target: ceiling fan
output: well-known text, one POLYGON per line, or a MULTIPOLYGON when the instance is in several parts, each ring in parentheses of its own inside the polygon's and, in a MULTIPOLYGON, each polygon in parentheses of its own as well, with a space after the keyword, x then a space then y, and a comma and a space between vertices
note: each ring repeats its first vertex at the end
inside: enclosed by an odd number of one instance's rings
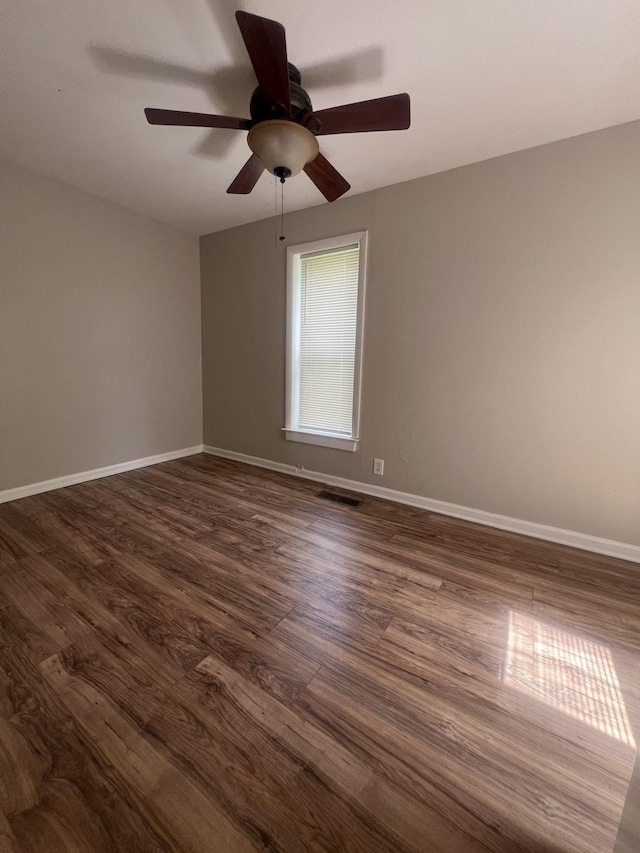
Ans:
POLYGON ((344 105, 314 112, 309 96, 302 86, 300 73, 294 65, 288 62, 284 27, 278 22, 243 11, 236 11, 236 18, 258 82, 250 101, 250 119, 182 111, 147 108, 145 114, 149 124, 249 130, 247 142, 253 153, 226 191, 233 194, 246 194, 251 192, 265 168, 282 180, 297 174, 303 169, 327 200, 334 201, 350 189, 350 185, 319 151, 317 137, 322 135, 407 129, 410 125, 410 98, 406 93, 344 105))

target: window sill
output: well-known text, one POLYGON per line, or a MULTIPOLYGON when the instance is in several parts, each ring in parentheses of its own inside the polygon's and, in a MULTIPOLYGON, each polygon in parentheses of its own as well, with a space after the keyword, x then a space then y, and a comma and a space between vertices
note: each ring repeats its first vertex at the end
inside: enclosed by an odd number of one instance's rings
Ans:
POLYGON ((344 437, 326 434, 289 429, 285 428, 284 430, 287 440, 316 445, 348 451, 354 451, 357 449, 358 439, 344 437))

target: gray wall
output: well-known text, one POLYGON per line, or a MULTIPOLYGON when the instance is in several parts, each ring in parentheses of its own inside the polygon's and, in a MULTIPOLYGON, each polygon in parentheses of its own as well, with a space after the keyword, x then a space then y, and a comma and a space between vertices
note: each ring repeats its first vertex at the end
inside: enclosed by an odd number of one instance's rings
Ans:
POLYGON ((624 807, 619 826, 617 839, 613 853, 636 853, 640 848, 640 755, 636 759, 624 807))
POLYGON ((198 238, 14 165, 0 164, 0 490, 201 444, 201 376, 198 238))
POLYGON ((640 545, 640 121, 375 191, 286 216, 286 233, 289 245, 367 228, 370 234, 360 449, 355 453, 298 444, 284 440, 285 278, 284 247, 275 246, 271 219, 201 238, 204 418, 204 443, 505 515, 640 545), (385 458, 385 478, 370 474, 373 456, 385 458))

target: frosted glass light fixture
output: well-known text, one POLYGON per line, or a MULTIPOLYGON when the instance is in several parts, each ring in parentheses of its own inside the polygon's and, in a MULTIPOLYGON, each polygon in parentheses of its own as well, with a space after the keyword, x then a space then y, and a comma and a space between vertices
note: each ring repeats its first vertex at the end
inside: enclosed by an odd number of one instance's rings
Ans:
POLYGON ((247 138, 248 144, 253 153, 259 158, 267 170, 282 180, 300 173, 306 164, 314 160, 320 151, 315 135, 305 127, 292 121, 276 119, 260 122, 252 127, 247 138))

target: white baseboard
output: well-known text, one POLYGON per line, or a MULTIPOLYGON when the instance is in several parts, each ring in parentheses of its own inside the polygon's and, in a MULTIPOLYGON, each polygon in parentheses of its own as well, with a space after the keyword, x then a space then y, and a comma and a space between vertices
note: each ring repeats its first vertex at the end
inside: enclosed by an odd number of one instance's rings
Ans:
POLYGON ((193 447, 178 450, 91 470, 65 476, 6 490, 0 491, 0 503, 8 502, 33 495, 108 476, 192 455, 203 453, 203 445, 198 445, 193 447))
POLYGON ((209 454, 331 485, 348 490, 365 494, 480 524, 596 553, 640 563, 640 546, 628 544, 541 524, 483 511, 367 483, 307 470, 299 467, 205 445, 202 452, 209 454))

